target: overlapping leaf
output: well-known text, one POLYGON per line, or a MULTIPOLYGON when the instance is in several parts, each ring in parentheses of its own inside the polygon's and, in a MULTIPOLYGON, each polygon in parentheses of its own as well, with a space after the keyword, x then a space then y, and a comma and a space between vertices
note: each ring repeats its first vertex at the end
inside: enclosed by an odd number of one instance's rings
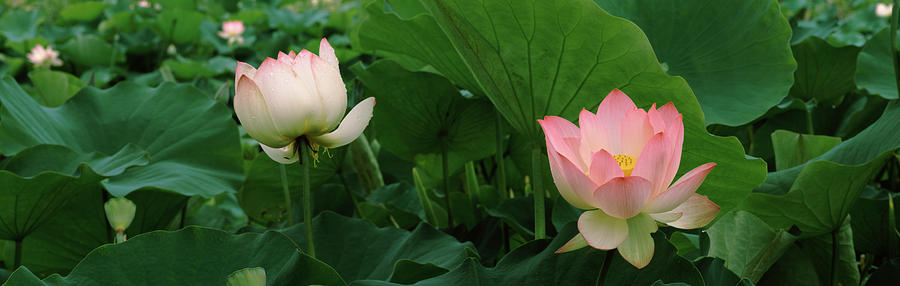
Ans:
POLYGON ((792 56, 790 47, 791 29, 776 0, 755 0, 751 1, 735 0, 692 0, 678 1, 656 0, 623 1, 611 0, 595 0, 597 4, 612 15, 623 17, 637 24, 647 36, 657 57, 669 74, 684 77, 690 85, 706 116, 706 124, 742 125, 755 119, 780 102, 787 94, 793 83, 793 73, 797 66, 792 56))

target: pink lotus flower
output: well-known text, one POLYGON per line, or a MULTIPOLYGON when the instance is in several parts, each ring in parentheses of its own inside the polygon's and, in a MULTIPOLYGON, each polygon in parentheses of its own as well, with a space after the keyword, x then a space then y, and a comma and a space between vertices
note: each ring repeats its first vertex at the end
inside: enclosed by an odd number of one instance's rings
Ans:
POLYGON ((876 15, 883 18, 890 17, 892 14, 893 4, 877 3, 876 6, 876 15))
POLYGON ((344 117, 347 104, 346 89, 339 70, 338 61, 330 44, 323 38, 320 43, 319 56, 304 49, 298 54, 291 51, 288 55, 280 51, 277 60, 267 57, 257 70, 248 64, 239 61, 236 67, 234 109, 242 125, 248 133, 261 144, 264 151, 274 160, 280 163, 289 164, 298 161, 296 139, 304 135, 312 146, 323 146, 327 148, 333 148, 345 145, 356 139, 363 131, 372 117, 375 99, 371 97, 364 100, 357 105, 344 117))
POLYGON ((242 44, 244 43, 244 39, 241 36, 245 29, 244 24, 240 21, 227 21, 222 24, 222 31, 217 32, 220 37, 228 40, 228 44, 231 45, 235 43, 242 44))
POLYGON ((149 2, 145 0, 146 1, 139 1, 138 4, 139 7, 147 8, 151 6, 150 5, 149 2))
POLYGON ((31 63, 33 63, 35 67, 40 68, 40 67, 61 66, 64 64, 58 57, 58 52, 54 50, 49 45, 46 49, 41 45, 37 45, 32 48, 31 52, 27 54, 27 57, 31 63))
POLYGON ((684 133, 682 117, 671 102, 657 109, 655 104, 647 111, 637 108, 628 96, 616 88, 600 104, 596 114, 583 109, 579 118, 580 128, 560 117, 548 116, 539 122, 544 130, 552 175, 562 197, 574 206, 586 210, 578 220, 579 234, 556 252, 561 253, 589 246, 604 250, 617 249, 624 258, 637 268, 643 268, 651 261, 654 250, 654 242, 650 234, 657 230, 657 222, 684 229, 698 228, 706 225, 718 215, 719 208, 705 196, 694 194, 716 163, 706 163, 688 172, 672 185, 680 163, 684 133))

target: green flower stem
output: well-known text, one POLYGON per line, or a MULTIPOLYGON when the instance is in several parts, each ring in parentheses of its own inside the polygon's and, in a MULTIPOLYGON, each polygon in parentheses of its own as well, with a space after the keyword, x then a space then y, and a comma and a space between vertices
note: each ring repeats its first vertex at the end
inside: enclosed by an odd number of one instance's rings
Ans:
POLYGON ((447 145, 446 140, 442 140, 441 147, 442 169, 443 181, 444 189, 445 203, 447 208, 448 226, 450 228, 454 227, 451 207, 450 192, 450 181, 449 174, 447 145))
POLYGON ((497 184, 496 187, 501 199, 507 198, 507 194, 506 177, 504 165, 504 148, 503 139, 504 135, 503 124, 503 118, 499 111, 495 111, 496 150, 495 158, 497 171, 495 176, 497 184))
POLYGON ((359 206, 358 202, 344 176, 344 172, 340 170, 337 174, 340 179, 341 182, 347 195, 351 200, 353 204, 356 215, 358 215, 361 219, 363 216, 363 214, 359 206))
POLYGON ((350 143, 349 148, 352 161, 352 165, 358 174, 360 181, 367 193, 370 193, 376 189, 385 185, 376 156, 365 134, 361 134, 359 138, 350 143))
POLYGON ((289 189, 287 176, 286 171, 286 167, 284 164, 280 164, 281 182, 282 184, 285 203, 288 215, 287 219, 288 221, 288 226, 293 225, 293 216, 292 201, 289 189))
POLYGON ((545 192, 543 188, 542 181, 543 178, 541 170, 541 150, 540 146, 536 144, 532 150, 532 187, 534 199, 534 205, 535 225, 534 229, 535 235, 535 239, 541 239, 546 238, 545 219, 545 205, 544 200, 545 192))
POLYGON ((23 239, 21 238, 15 240, 15 249, 13 270, 17 269, 22 263, 22 245, 23 239))
POLYGON ((895 75, 895 83, 897 84, 898 92, 900 92, 900 54, 898 54, 898 51, 896 35, 898 30, 898 17, 900 17, 900 0, 894 0, 893 5, 890 24, 890 32, 891 52, 893 60, 893 64, 895 75))
POLYGON ((606 276, 607 276, 609 269, 609 265, 611 264, 613 256, 614 256, 613 250, 606 250, 604 256, 604 261, 601 267, 601 271, 600 272, 596 282, 597 285, 605 285, 604 282, 606 276))
POLYGON ((419 200, 421 205, 425 212, 427 222, 434 226, 438 226, 437 218, 436 217, 428 195, 421 178, 416 168, 412 168, 412 173, 419 200))
POLYGON ((312 200, 310 188, 310 183, 309 168, 311 164, 312 157, 308 155, 310 151, 307 141, 305 137, 300 137, 295 144, 299 148, 300 156, 300 161, 302 168, 302 185, 304 209, 303 208, 304 216, 304 223, 306 227, 307 245, 307 250, 309 255, 314 258, 316 257, 315 252, 314 238, 312 228, 312 200))

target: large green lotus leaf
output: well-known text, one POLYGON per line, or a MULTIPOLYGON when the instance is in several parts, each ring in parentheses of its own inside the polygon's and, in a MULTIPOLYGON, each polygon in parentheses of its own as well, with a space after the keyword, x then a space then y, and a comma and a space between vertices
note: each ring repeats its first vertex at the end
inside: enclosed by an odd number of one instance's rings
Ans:
POLYGON ((194 42, 198 40, 201 32, 200 28, 203 21, 206 17, 204 14, 190 10, 177 8, 173 9, 167 9, 162 12, 156 17, 156 21, 153 27, 156 33, 161 37, 177 44, 184 44, 194 42))
POLYGON ((353 44, 360 46, 362 50, 378 50, 378 55, 388 57, 410 70, 418 70, 432 72, 441 74, 454 83, 474 92, 480 90, 480 86, 449 40, 444 34, 433 18, 428 15, 418 15, 426 12, 421 4, 415 1, 393 1, 389 3, 381 1, 369 1, 362 6, 366 13, 361 13, 359 29, 355 29, 355 37, 359 43, 353 44), (393 35, 387 38, 383 35, 393 35))
MULTIPOLYGON (((99 188, 81 192, 56 212, 56 214, 23 241, 23 264, 41 278, 55 273, 66 274, 92 250, 104 244, 112 243, 115 234, 109 226, 104 209, 104 203, 109 197, 99 188)), ((141 233, 167 228, 185 205, 188 197, 151 188, 145 188, 128 194, 127 198, 136 204, 136 214, 132 223, 126 231, 127 237, 134 237, 141 233)))
MULTIPOLYGON (((391 227, 379 228, 367 220, 346 217, 330 212, 325 212, 313 219, 313 228, 317 258, 327 263, 336 269, 346 281, 367 280, 389 281, 395 276, 412 277, 411 273, 397 273, 402 270, 407 271, 421 269, 421 267, 403 268, 400 264, 411 263, 422 265, 432 265, 441 269, 441 274, 457 267, 469 256, 474 246, 470 243, 459 243, 456 239, 425 224, 421 224, 411 232, 391 227)), ((298 245, 306 247, 306 226, 301 224, 282 231, 298 245)), ((433 276, 421 277, 413 282, 433 276)))
POLYGON ((77 93, 82 88, 86 85, 85 83, 73 75, 64 72, 54 71, 47 69, 39 69, 29 73, 28 76, 37 91, 38 97, 42 105, 50 107, 56 107, 60 106, 77 93))
POLYGON ((244 268, 261 267, 266 270, 267 285, 346 285, 340 276, 327 264, 299 252, 292 241, 279 232, 269 232, 262 234, 250 233, 235 235, 218 230, 196 227, 191 227, 174 232, 159 231, 137 236, 121 244, 109 244, 99 247, 82 260, 67 276, 53 275, 41 281, 27 268, 21 268, 12 274, 7 284, 12 285, 107 285, 111 283, 125 285, 224 285, 226 277, 233 272, 244 268))
MULTIPOLYGON (((515 129, 537 144, 544 144, 536 120, 546 115, 559 115, 574 121, 583 108, 594 109, 608 92, 619 87, 641 107, 672 102, 684 116, 685 132, 684 150, 679 175, 702 164, 715 161, 717 165, 698 192, 708 196, 726 212, 743 200, 751 189, 759 185, 765 178, 765 164, 762 160, 746 158, 738 140, 734 138, 719 138, 708 134, 700 105, 687 83, 682 78, 666 75, 661 68, 646 37, 636 25, 618 17, 611 16, 590 0, 564 1, 490 1, 459 0, 447 1, 421 0, 390 1, 391 9, 367 9, 360 27, 378 33, 359 38, 363 46, 368 47, 365 38, 381 38, 380 45, 396 43, 390 50, 394 54, 402 53, 437 68, 457 62, 465 63, 480 87, 472 92, 485 94, 515 129), (406 46, 402 44, 419 39, 409 36, 417 33, 422 35, 436 31, 434 25, 446 35, 443 41, 430 39, 406 46), (438 64, 434 60, 451 55, 442 44, 450 41, 461 59, 438 64)), ((464 84, 463 76, 452 76, 458 72, 439 71, 457 83, 464 84)), ((385 49, 372 43, 373 48, 385 49)))
POLYGON ((776 228, 787 229, 795 224, 803 233, 804 237, 809 237, 831 232, 839 229, 849 214, 850 208, 873 175, 881 168, 888 154, 884 154, 865 164, 857 165, 845 165, 828 161, 818 161, 807 164, 793 183, 787 194, 781 195, 762 193, 754 193, 740 206, 776 228))
POLYGON ((125 169, 132 166, 145 165, 149 162, 149 158, 145 152, 133 145, 127 145, 117 153, 109 156, 95 153, 78 153, 64 146, 52 145, 39 145, 23 151, 3 161, 0 173, 0 205, 8 206, 0 209, 0 239, 15 240, 24 238, 33 232, 53 216, 74 197, 92 191, 99 190, 99 183, 102 178, 122 173, 125 169))
POLYGON ((783 229, 773 230, 764 222, 750 213, 743 211, 736 211, 724 216, 711 227, 708 231, 710 241, 709 246, 709 256, 724 259, 726 268, 734 272, 738 277, 747 278, 757 283, 763 275, 788 249, 797 238, 783 229))
MULTIPOLYGON (((876 257, 900 257, 900 249, 895 248, 900 240, 897 228, 891 229, 890 224, 890 217, 900 217, 900 209, 894 207, 893 214, 889 209, 889 203, 886 197, 874 199, 866 198, 865 191, 860 199, 855 203, 850 212, 853 237, 854 249, 860 253, 865 253, 873 255, 876 257)), ((896 195, 893 202, 897 202, 896 195)))
MULTIPOLYGON (((243 210, 250 218, 258 222, 283 221, 287 219, 284 193, 281 178, 281 164, 274 161, 265 154, 257 154, 250 165, 243 184, 238 195, 238 199, 243 210)), ((341 166, 346 153, 346 149, 341 148, 327 151, 328 153, 321 152, 318 157, 319 161, 310 167, 310 188, 315 190, 330 179, 341 166)), ((298 164, 285 165, 289 189, 293 203, 299 207, 302 194, 302 184, 301 177, 302 167, 298 164)))
POLYGON ((810 159, 820 156, 841 142, 841 138, 821 135, 801 134, 785 130, 777 130, 771 133, 772 143, 776 161, 776 170, 784 170, 804 163, 810 159))
POLYGON ((806 100, 815 98, 818 102, 834 106, 840 103, 845 94, 856 89, 853 79, 856 68, 856 63, 860 48, 852 46, 835 47, 819 37, 809 37, 802 42, 792 47, 794 57, 797 61, 798 67, 794 75, 796 80, 790 91, 792 96, 806 100))
MULTIPOLYGON (((655 252, 650 264, 642 269, 637 269, 616 254, 611 261, 608 274, 603 281, 597 281, 607 253, 615 253, 595 250, 589 247, 576 251, 560 254, 553 253, 578 232, 574 223, 569 225, 552 241, 547 239, 528 242, 509 253, 494 268, 486 268, 473 258, 467 260, 461 265, 449 273, 430 279, 421 281, 412 285, 516 285, 520 286, 541 285, 649 285, 658 280, 666 282, 686 282, 692 285, 703 285, 703 281, 698 271, 691 262, 676 254, 676 250, 665 238, 661 232, 654 233, 655 252)), ((352 285, 399 285, 380 281, 358 281, 352 285)))
POLYGON ((208 197, 227 191, 234 191, 242 180, 241 152, 237 129, 228 108, 209 99, 200 91, 188 85, 164 83, 155 89, 127 82, 121 83, 110 89, 100 90, 90 87, 83 89, 60 108, 43 108, 25 93, 10 77, 0 80, 0 123, 0 153, 15 154, 30 146, 42 144, 64 145, 78 152, 113 154, 126 145, 133 144, 148 152, 152 161, 148 165, 131 168, 101 183, 113 196, 122 196, 141 188, 158 188, 188 196, 197 195, 208 197))
POLYGON ((892 64, 892 59, 889 29, 884 29, 868 41, 860 52, 857 61, 857 65, 855 81, 858 88, 867 90, 870 93, 879 95, 886 99, 898 99, 898 94, 895 73, 892 64))
POLYGON ((399 157, 412 160, 419 154, 441 154, 442 145, 446 145, 448 156, 458 158, 459 163, 470 160, 476 160, 492 155, 496 147, 493 129, 495 118, 490 103, 482 99, 466 99, 455 86, 444 78, 433 74, 420 72, 409 72, 395 62, 389 61, 380 61, 368 66, 356 65, 351 69, 367 88, 367 95, 376 97, 378 104, 372 122, 381 146, 399 157), (489 127, 491 132, 485 132, 485 127, 489 127))
POLYGON ((706 124, 743 125, 762 115, 786 96, 793 83, 793 73, 797 66, 790 49, 791 26, 781 13, 778 1, 772 0, 732 1, 708 0, 668 1, 660 0, 619 1, 615 0, 595 0, 597 4, 612 15, 623 17, 637 24, 646 34, 661 64, 667 68, 668 74, 682 76, 690 84, 706 116, 706 124))
POLYGON ((22 9, 9 9, 0 19, 0 33, 10 41, 19 42, 33 38, 37 33, 37 29, 42 19, 40 12, 36 9, 29 11, 22 9))
POLYGON ((69 21, 82 21, 84 22, 93 20, 100 16, 108 4, 100 1, 85 1, 87 2, 76 3, 68 5, 59 12, 62 20, 69 21))
POLYGON ((111 66, 119 58, 110 58, 115 56, 115 48, 103 39, 94 35, 88 35, 84 36, 78 36, 71 39, 67 43, 60 47, 60 51, 69 59, 75 63, 86 67, 111 66))
POLYGON ((770 173, 766 179, 765 183, 755 190, 755 192, 773 194, 785 194, 791 189, 794 182, 807 165, 821 161, 829 161, 845 165, 861 165, 869 163, 887 153, 900 148, 900 132, 896 132, 900 118, 900 102, 891 101, 877 120, 855 136, 841 143, 820 156, 811 159, 805 163, 788 169, 770 173))
POLYGON ((860 279, 859 264, 854 248, 853 237, 850 220, 849 218, 831 233, 820 235, 799 241, 795 244, 809 257, 813 264, 819 277, 819 281, 829 281, 827 285, 859 285, 860 279))

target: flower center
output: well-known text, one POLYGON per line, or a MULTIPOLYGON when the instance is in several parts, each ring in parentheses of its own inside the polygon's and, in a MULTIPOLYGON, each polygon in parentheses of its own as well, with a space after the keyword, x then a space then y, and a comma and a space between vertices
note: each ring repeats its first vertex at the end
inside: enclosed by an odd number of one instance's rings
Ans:
POLYGON ((626 155, 614 155, 614 159, 616 160, 620 167, 623 171, 625 176, 630 176, 633 170, 636 163, 636 161, 633 157, 626 155))

